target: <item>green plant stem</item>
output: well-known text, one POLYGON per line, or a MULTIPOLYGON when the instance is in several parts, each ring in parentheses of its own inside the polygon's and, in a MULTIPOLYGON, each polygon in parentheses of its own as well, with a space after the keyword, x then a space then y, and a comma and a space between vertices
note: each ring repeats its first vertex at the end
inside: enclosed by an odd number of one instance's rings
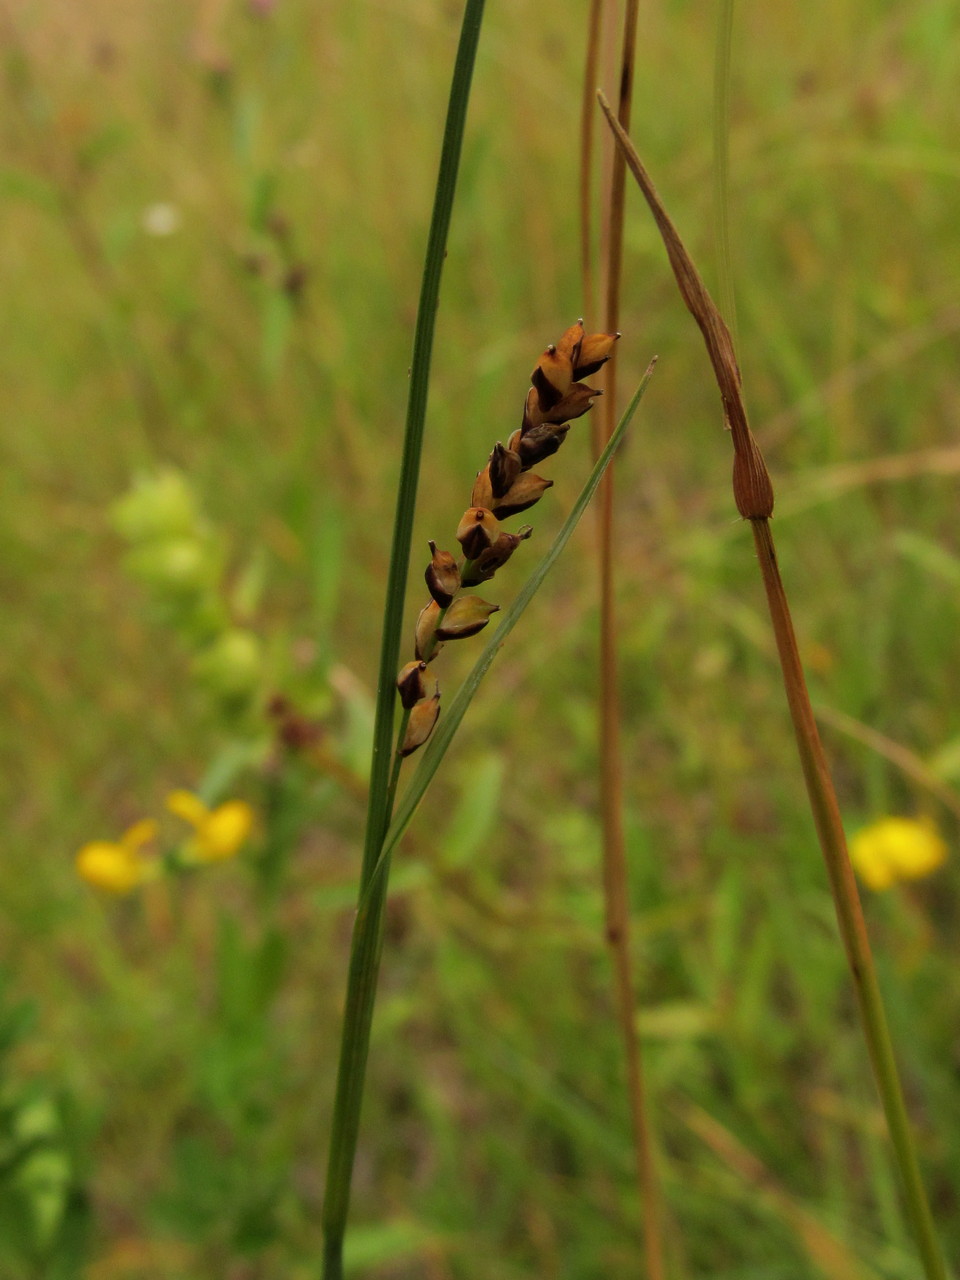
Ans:
POLYGON ((388 815, 392 815, 398 785, 404 758, 400 749, 405 737, 408 723, 410 718, 410 709, 405 708, 402 712, 396 738, 396 744, 393 756, 393 763, 390 777, 386 809, 388 815))
POLYGON ((393 743, 393 724, 396 699, 395 681, 399 658, 407 573, 409 563, 440 281, 459 163, 467 104, 485 0, 467 0, 454 70, 416 322, 404 440, 385 607, 371 771, 371 796, 360 884, 364 884, 377 857, 390 816, 386 810, 393 743))
MULTIPOLYGON (((361 900, 379 856, 390 820, 395 782, 391 775, 396 694, 395 681, 399 658, 406 582, 410 554, 440 281, 455 189, 471 83, 485 0, 467 0, 454 68, 416 323, 403 451, 383 625, 366 830, 359 890, 361 900)), ((324 1235, 323 1280, 339 1280, 343 1273, 342 1250, 348 1212, 382 936, 382 923, 387 881, 386 874, 378 881, 378 891, 358 913, 354 928, 338 1074, 330 1139, 326 1189, 322 1219, 324 1235)))
POLYGON ((783 675, 783 680, 812 812, 831 887, 841 936, 848 958, 866 1042, 903 1183, 905 1203, 928 1280, 946 1280, 946 1272, 921 1176, 855 878, 850 864, 840 812, 810 702, 784 587, 780 576, 769 520, 762 519, 751 522, 783 675))

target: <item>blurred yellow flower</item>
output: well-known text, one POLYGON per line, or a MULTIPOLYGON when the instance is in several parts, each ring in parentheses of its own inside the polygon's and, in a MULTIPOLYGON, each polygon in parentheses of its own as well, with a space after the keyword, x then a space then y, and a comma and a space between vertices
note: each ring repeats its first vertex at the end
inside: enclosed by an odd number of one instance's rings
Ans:
POLYGON ((131 826, 116 842, 95 841, 85 844, 76 855, 75 866, 80 877, 95 887, 117 894, 126 894, 152 875, 153 867, 142 855, 142 848, 156 837, 158 825, 153 819, 144 819, 131 826))
POLYGON ((850 841, 850 857, 854 868, 865 885, 874 890, 883 890, 902 880, 921 878, 935 871, 946 859, 947 847, 931 820, 888 817, 879 820, 856 833, 850 841))
POLYGON ((253 808, 242 800, 229 800, 211 810, 194 793, 184 790, 176 790, 168 795, 166 802, 167 808, 194 828, 194 834, 188 842, 186 851, 189 857, 199 862, 210 862, 226 859, 235 855, 251 834, 255 818, 253 808))

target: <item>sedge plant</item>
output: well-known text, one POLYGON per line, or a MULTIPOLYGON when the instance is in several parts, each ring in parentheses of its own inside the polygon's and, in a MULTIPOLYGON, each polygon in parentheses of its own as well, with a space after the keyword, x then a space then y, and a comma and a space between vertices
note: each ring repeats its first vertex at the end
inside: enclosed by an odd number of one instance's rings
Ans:
POLYGON ((458 557, 430 542, 431 556, 424 575, 431 597, 418 616, 414 637, 414 657, 401 668, 395 682, 402 709, 387 788, 386 816, 393 819, 382 837, 375 862, 362 882, 352 944, 337 1093, 331 1139, 325 1219, 326 1240, 325 1277, 342 1275, 342 1248, 379 963, 390 859, 488 668, 573 532, 623 436, 652 371, 651 366, 550 549, 502 617, 500 625, 441 721, 439 682, 427 674, 445 644, 479 634, 500 607, 467 590, 488 582, 533 533, 529 524, 510 532, 500 523, 532 507, 553 483, 529 469, 558 451, 574 419, 588 411, 598 390, 579 380, 607 361, 617 334, 586 335, 580 321, 546 349, 534 370, 520 425, 505 443, 497 442, 484 468, 476 476, 469 505, 456 531, 462 554, 458 557), (402 762, 426 744, 419 769, 406 788, 394 816, 394 802, 402 762))
POLYGON ((738 513, 750 522, 780 662, 785 693, 795 733, 808 799, 824 859, 867 1047, 901 1177, 907 1214, 927 1280, 946 1280, 947 1274, 922 1178, 859 895, 850 860, 837 798, 815 721, 770 525, 774 504, 773 487, 759 447, 749 427, 732 337, 689 255, 629 137, 601 91, 599 101, 617 143, 651 211, 663 241, 683 300, 701 329, 722 400, 724 418, 734 446, 733 491, 738 513))
MULTIPOLYGON (((396 670, 399 659, 406 575, 411 546, 439 289, 461 152, 467 108, 484 8, 483 0, 467 0, 453 73, 417 314, 401 465, 384 611, 365 837, 359 891, 364 893, 380 856, 391 815, 394 787, 391 779, 396 670)), ((343 1274, 343 1248, 380 951, 382 918, 386 895, 385 888, 355 921, 329 1151, 322 1222, 324 1234, 323 1280, 338 1280, 343 1274)))
POLYGON ((429 689, 426 672, 444 642, 478 633, 498 607, 460 590, 488 581, 529 535, 529 528, 509 533, 499 522, 532 506, 551 484, 530 470, 559 449, 572 421, 589 409, 597 390, 580 381, 606 362, 618 335, 586 334, 580 321, 545 351, 534 371, 519 428, 495 448, 476 479, 469 506, 457 530, 461 559, 432 545, 426 580, 431 596, 417 623, 414 656, 398 674, 405 588, 421 456, 428 385, 441 272, 456 183, 468 99, 483 10, 483 0, 467 0, 454 70, 416 325, 405 433, 385 606, 365 840, 351 950, 323 1211, 323 1280, 340 1280, 344 1273, 343 1250, 383 934, 383 922, 391 855, 493 658, 571 536, 623 436, 649 378, 649 369, 547 554, 521 590, 438 728, 439 688, 429 689), (402 760, 427 743, 420 765, 393 814, 402 760), (394 730, 398 690, 402 708, 398 731, 394 730))

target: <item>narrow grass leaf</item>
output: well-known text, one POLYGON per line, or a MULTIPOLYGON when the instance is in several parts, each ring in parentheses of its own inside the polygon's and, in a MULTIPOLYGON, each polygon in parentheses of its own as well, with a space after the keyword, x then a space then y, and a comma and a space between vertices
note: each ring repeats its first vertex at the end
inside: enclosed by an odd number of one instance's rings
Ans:
POLYGON ((370 793, 361 883, 366 883, 378 856, 389 820, 390 774, 392 761, 394 716, 396 702, 395 679, 399 661, 404 603, 419 476, 433 342, 440 283, 460 159, 467 106, 485 0, 467 0, 452 82, 416 323, 402 461, 385 606, 371 770, 370 793))
MULTIPOLYGON (((361 876, 361 897, 379 857, 392 809, 391 767, 396 697, 394 680, 399 658, 404 601, 420 468, 431 359, 441 276, 463 141, 466 115, 485 0, 466 0, 452 79, 417 314, 402 458, 384 614, 373 739, 367 819, 361 876)), ((343 1280, 343 1249, 379 966, 386 882, 367 913, 361 907, 354 927, 329 1150, 326 1188, 322 1217, 324 1235, 323 1280, 343 1280)))

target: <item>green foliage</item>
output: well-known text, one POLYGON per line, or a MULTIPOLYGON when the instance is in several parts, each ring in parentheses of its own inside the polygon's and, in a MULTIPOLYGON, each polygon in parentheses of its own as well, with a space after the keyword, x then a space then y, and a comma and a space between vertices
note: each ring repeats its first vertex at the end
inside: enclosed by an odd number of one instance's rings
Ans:
POLYGON ((90 1229, 90 1207, 74 1146, 77 1136, 70 1101, 59 1095, 48 1080, 23 1078, 17 1071, 13 1059, 18 1046, 29 1039, 36 1026, 36 1007, 27 1001, 11 1001, 9 973, 0 975, 0 1277, 13 1279, 28 1274, 42 1280, 72 1280, 81 1277, 90 1229))
MULTIPOLYGON (((61 1218, 41 1249, 22 1193, 0 1205, 0 1277, 85 1265, 91 1280, 299 1279, 316 1274, 322 1182, 349 931, 413 315, 457 15, 440 5, 327 5, 226 6, 219 26, 198 28, 198 6, 72 8, 47 2, 20 9, 3 51, 0 282, 11 317, 0 353, 4 716, 0 728, 5 836, 1 891, 11 1007, 28 1000, 36 1020, 4 1059, 4 1099, 59 1160, 61 1218), (244 783, 264 819, 252 856, 131 901, 103 903, 74 879, 74 849, 156 810, 165 791, 207 778, 197 789, 211 805, 244 783), (192 586, 151 552, 134 580, 109 517, 133 478, 174 470, 193 496, 163 530, 197 548, 192 586), (233 628, 259 637, 261 682, 237 722, 190 671, 196 651, 233 628), (311 723, 346 778, 299 752, 279 753, 261 705, 277 689, 311 723)), ((652 227, 629 208, 620 385, 635 383, 651 354, 662 357, 639 426, 619 463, 619 614, 632 891, 646 1063, 670 1211, 676 1276, 822 1280, 824 1270, 770 1188, 853 1251, 869 1278, 912 1280, 916 1270, 847 989, 744 529, 729 503, 729 451, 701 346, 669 279, 652 227), (765 1166, 766 1180, 702 1135, 698 1106, 765 1166)), ((946 2, 888 9, 856 0, 838 10, 760 9, 734 26, 730 164, 731 262, 751 420, 775 477, 777 546, 817 699, 911 749, 950 785, 958 780, 956 370, 955 14, 946 2)), ((603 945, 595 823, 595 565, 588 518, 491 673, 398 853, 354 1201, 356 1278, 603 1277, 635 1274, 639 1247, 620 1059, 603 945)), ((491 8, 444 274, 415 547, 456 528, 468 479, 491 439, 511 431, 534 352, 585 309, 575 275, 575 145, 583 13, 520 2, 491 8)), ((939 1227, 954 1265, 960 1256, 956 823, 936 798, 875 746, 825 727, 849 829, 884 813, 931 813, 952 849, 937 877, 869 900, 869 918, 939 1227)), ((645 23, 634 104, 635 135, 711 287, 710 90, 716 15, 672 4, 645 23)), ((589 469, 586 429, 573 428, 537 538, 547 547, 589 469)), ((473 659, 445 652, 450 693, 473 659)), ((423 593, 415 571, 407 625, 423 593)))
POLYGON ((170 1175, 153 1199, 150 1216, 160 1231, 191 1243, 216 1266, 226 1257, 258 1257, 282 1235, 287 1178, 283 1160, 274 1149, 272 1125, 289 1079, 289 1065, 274 1036, 275 1001, 284 973, 289 942, 274 926, 265 926, 257 939, 245 939, 237 920, 223 915, 219 921, 214 966, 216 985, 211 1015, 199 1045, 195 1089, 191 1102, 195 1117, 194 1126, 174 1140, 170 1175))

